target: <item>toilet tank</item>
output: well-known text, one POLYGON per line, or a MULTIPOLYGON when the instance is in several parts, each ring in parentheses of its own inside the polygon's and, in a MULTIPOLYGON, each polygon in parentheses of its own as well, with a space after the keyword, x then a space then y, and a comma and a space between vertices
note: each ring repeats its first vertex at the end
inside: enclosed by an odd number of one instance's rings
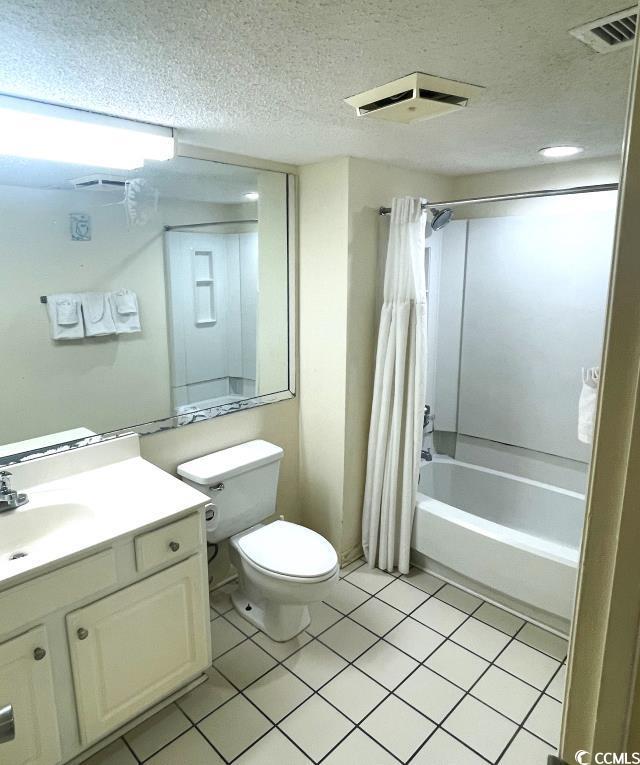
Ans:
POLYGON ((177 472, 187 483, 210 496, 213 507, 208 507, 207 520, 207 540, 212 543, 219 542, 260 522, 274 513, 276 509, 276 497, 280 462, 283 455, 283 448, 263 440, 254 440, 201 457, 179 465, 177 472))

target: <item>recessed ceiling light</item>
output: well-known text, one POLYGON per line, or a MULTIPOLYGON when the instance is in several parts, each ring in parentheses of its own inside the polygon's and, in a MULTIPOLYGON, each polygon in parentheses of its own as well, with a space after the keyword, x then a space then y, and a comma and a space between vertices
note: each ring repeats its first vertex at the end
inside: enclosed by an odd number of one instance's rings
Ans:
POLYGON ((251 201, 255 201, 259 199, 259 193, 255 191, 245 193, 244 196, 247 200, 251 201))
POLYGON ((550 146, 539 149, 539 154, 546 158, 564 158, 576 155, 584 151, 583 147, 567 145, 560 146, 550 146))

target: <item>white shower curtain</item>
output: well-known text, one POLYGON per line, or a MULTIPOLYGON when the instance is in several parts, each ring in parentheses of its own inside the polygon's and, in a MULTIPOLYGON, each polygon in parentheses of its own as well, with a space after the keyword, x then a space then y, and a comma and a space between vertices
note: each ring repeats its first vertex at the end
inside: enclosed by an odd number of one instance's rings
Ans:
POLYGON ((393 200, 384 282, 384 302, 381 313, 377 350, 372 409, 368 446, 367 469, 363 512, 362 545, 369 565, 392 571, 396 566, 402 574, 409 570, 410 539, 415 506, 423 431, 422 425, 425 400, 426 370, 426 337, 425 238, 426 213, 422 208, 422 199, 398 198, 393 200))

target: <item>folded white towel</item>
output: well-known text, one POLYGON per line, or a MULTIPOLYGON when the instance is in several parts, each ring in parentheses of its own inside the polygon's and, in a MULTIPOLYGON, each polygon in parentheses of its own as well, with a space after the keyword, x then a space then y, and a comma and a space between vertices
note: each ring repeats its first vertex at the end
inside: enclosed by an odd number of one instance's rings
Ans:
POLYGON ((86 332, 86 336, 98 336, 114 334, 116 330, 114 321, 112 316, 111 305, 107 294, 98 292, 86 292, 81 295, 82 308, 86 332))
POLYGON ((80 306, 80 296, 72 293, 60 293, 47 296, 47 309, 50 327, 51 338, 55 340, 72 339, 80 339, 84 337, 85 333, 80 306))
POLYGON ((109 299, 112 309, 112 314, 115 325, 115 330, 117 334, 133 333, 141 331, 141 327, 137 297, 135 292, 127 289, 120 289, 109 294, 109 299))
POLYGON ((592 378, 583 383, 579 400, 578 413, 578 438, 581 442, 589 444, 593 443, 593 438, 596 414, 598 390, 597 382, 592 378))

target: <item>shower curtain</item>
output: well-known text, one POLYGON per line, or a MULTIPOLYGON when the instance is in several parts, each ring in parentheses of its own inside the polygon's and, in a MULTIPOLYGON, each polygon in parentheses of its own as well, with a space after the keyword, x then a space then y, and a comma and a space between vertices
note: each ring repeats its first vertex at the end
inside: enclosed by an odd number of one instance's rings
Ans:
POLYGON ((422 439, 422 425, 425 400, 426 366, 425 213, 421 199, 398 198, 393 200, 384 282, 384 302, 380 317, 371 419, 369 436, 362 533, 363 548, 368 564, 391 572, 396 566, 402 574, 408 572, 411 534, 416 498, 422 439))

